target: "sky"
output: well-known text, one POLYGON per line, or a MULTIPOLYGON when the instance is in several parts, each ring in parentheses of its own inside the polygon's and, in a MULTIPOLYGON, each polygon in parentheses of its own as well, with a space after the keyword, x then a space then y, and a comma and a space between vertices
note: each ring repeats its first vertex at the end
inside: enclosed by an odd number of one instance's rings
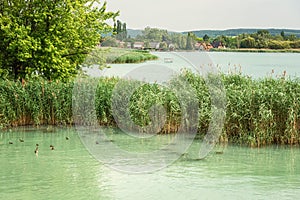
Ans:
POLYGON ((127 24, 127 28, 136 29, 143 29, 148 26, 154 28, 166 29, 170 31, 181 31, 204 30, 210 29, 217 30, 221 30, 233 28, 283 28, 300 29, 300 0, 107 0, 107 11, 120 11, 120 15, 118 19, 127 24))

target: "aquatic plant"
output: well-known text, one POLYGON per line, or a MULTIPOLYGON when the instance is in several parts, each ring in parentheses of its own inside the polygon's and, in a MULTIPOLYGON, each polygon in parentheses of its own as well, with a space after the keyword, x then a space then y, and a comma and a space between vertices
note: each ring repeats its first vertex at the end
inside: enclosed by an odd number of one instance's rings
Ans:
MULTIPOLYGON (((16 126, 20 125, 67 124, 74 124, 73 109, 79 109, 86 119, 81 122, 89 122, 95 114, 98 124, 104 126, 116 126, 121 123, 134 131, 145 132, 149 131, 147 127, 152 124, 152 132, 158 132, 162 134, 177 132, 179 128, 188 131, 189 127, 196 125, 199 139, 207 133, 212 114, 211 97, 204 78, 200 76, 187 71, 169 82, 176 87, 180 87, 182 91, 187 91, 184 85, 177 81, 181 78, 186 80, 193 89, 199 109, 197 121, 181 120, 189 117, 183 116, 182 107, 188 108, 187 101, 181 102, 177 94, 169 87, 164 87, 157 84, 152 84, 126 79, 104 77, 100 78, 82 78, 84 93, 80 93, 74 100, 74 82, 47 81, 39 78, 19 81, 0 80, 0 127, 16 126), (85 113, 85 108, 72 106, 72 101, 90 101, 81 97, 87 94, 94 97, 94 113, 85 113), (128 118, 117 118, 121 121, 116 122, 116 115, 119 116, 126 112, 130 113, 128 118), (158 122, 165 120, 162 126, 158 122), (153 105, 162 107, 154 109, 153 105), (117 105, 118 109, 113 108, 117 105)), ((284 75, 276 78, 268 77, 256 79, 238 74, 222 74, 222 78, 226 93, 226 116, 220 141, 247 144, 251 146, 259 146, 273 144, 300 144, 300 108, 299 104, 300 96, 300 80, 296 78, 289 78, 284 75)), ((181 93, 181 98, 190 97, 190 93, 181 93)), ((82 119, 78 118, 78 123, 82 119)))

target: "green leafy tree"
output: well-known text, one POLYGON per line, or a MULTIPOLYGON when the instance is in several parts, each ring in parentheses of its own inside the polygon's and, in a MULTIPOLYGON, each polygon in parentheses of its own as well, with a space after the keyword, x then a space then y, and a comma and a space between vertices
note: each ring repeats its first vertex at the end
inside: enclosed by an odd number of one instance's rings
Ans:
POLYGON ((280 34, 283 39, 285 39, 285 32, 283 31, 281 31, 281 34, 280 34))
POLYGON ((14 79, 23 78, 27 75, 37 74, 47 79, 61 79, 65 80, 77 74, 79 66, 84 60, 89 52, 98 44, 102 33, 109 32, 112 28, 105 22, 109 19, 114 19, 119 13, 106 12, 106 3, 96 7, 94 3, 102 4, 96 0, 92 1, 86 0, 71 0, 73 1, 63 0, 48 1, 42 0, 28 0, 24 1, 18 0, 1 0, 0 9, 0 56, 1 72, 10 74, 14 79))
POLYGON ((165 42, 161 42, 159 46, 160 49, 164 51, 168 50, 168 44, 165 42))
POLYGON ((118 45, 116 39, 112 37, 106 37, 101 44, 101 46, 106 47, 117 47, 118 45))
POLYGON ((290 48, 290 46, 288 42, 286 41, 280 41, 272 40, 268 43, 268 47, 271 49, 286 49, 290 48))
POLYGON ((116 32, 115 30, 116 37, 115 35, 116 39, 117 39, 122 41, 127 39, 127 30, 126 23, 123 23, 119 20, 117 20, 117 24, 115 26, 116 32))
POLYGON ((203 37, 203 40, 206 42, 208 42, 210 38, 206 33, 203 37))
POLYGON ((294 41, 290 43, 290 47, 293 48, 300 48, 300 40, 296 40, 298 41, 294 41))
POLYGON ((125 40, 127 37, 127 27, 126 23, 123 23, 122 28, 122 37, 123 35, 122 40, 125 40))
POLYGON ((186 42, 187 40, 186 45, 186 50, 193 50, 193 41, 192 34, 189 32, 187 36, 187 38, 186 42))
POLYGON ((241 40, 240 45, 241 48, 254 48, 255 46, 255 39, 249 36, 250 37, 244 38, 245 39, 241 40))

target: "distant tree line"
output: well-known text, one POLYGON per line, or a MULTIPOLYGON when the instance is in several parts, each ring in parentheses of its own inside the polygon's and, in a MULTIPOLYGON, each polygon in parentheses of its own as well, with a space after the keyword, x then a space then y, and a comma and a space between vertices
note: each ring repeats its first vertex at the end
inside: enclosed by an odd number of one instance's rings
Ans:
POLYGON ((176 33, 165 30, 154 28, 147 27, 143 30, 141 35, 137 35, 137 37, 133 38, 127 36, 126 23, 118 21, 114 26, 114 34, 110 36, 106 37, 102 43, 102 46, 110 46, 114 47, 118 46, 118 40, 126 43, 127 44, 132 44, 135 42, 143 42, 145 48, 150 48, 150 43, 159 43, 159 49, 164 50, 169 50, 170 48, 174 49, 187 50, 194 50, 194 44, 196 40, 196 36, 191 32, 187 34, 176 33))
POLYGON ((286 35, 284 31, 277 35, 273 35, 267 30, 259 30, 255 33, 246 33, 240 34, 236 36, 226 36, 222 35, 214 37, 210 37, 210 36, 206 34, 202 37, 197 37, 193 32, 181 33, 169 32, 166 30, 155 28, 146 27, 142 32, 142 34, 138 35, 134 38, 128 37, 127 34, 126 23, 119 22, 118 20, 114 27, 115 34, 109 37, 105 38, 105 43, 104 41, 103 46, 109 46, 118 47, 118 42, 117 40, 125 42, 127 44, 131 44, 131 48, 134 42, 144 42, 144 48, 150 48, 152 42, 159 43, 159 50, 193 50, 196 48, 195 44, 198 43, 202 44, 209 45, 216 48, 220 46, 224 48, 238 49, 241 48, 268 49, 295 49, 300 48, 300 40, 297 36, 292 34, 286 35))
POLYGON ((235 49, 238 48, 247 48, 268 49, 283 49, 296 48, 300 48, 300 39, 294 35, 285 35, 284 31, 281 32, 281 34, 275 35, 271 35, 269 31, 267 30, 260 30, 255 33, 249 34, 241 34, 237 36, 223 36, 225 35, 214 37, 216 38, 209 39, 210 42, 218 41, 222 42, 223 45, 229 48, 235 49))

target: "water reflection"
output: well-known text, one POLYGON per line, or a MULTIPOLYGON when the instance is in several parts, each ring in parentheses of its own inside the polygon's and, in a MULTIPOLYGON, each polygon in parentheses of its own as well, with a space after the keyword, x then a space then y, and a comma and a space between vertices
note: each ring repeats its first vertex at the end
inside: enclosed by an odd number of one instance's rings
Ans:
MULTIPOLYGON (((163 170, 152 173, 138 175, 122 173, 106 167, 94 159, 83 146, 76 132, 71 129, 57 129, 52 132, 34 131, 15 130, 0 133, 0 183, 1 199, 102 199, 106 200, 115 199, 125 200, 134 199, 232 199, 297 199, 300 194, 299 186, 300 180, 300 152, 299 147, 281 146, 275 146, 260 148, 251 148, 231 145, 225 146, 216 146, 214 151, 205 160, 195 160, 194 157, 198 152, 200 141, 194 141, 190 149, 174 163, 163 170), (34 150, 36 143, 39 143, 40 149, 39 157, 35 157, 34 150), (52 152, 49 148, 50 142, 56 147, 52 152), (8 140, 14 140, 13 146, 8 144, 8 140), (24 142, 17 142, 20 137, 24 138, 24 142), (216 152, 222 150, 224 154, 216 154, 216 152), (70 140, 65 140, 67 135, 70 140)), ((113 137, 113 141, 123 142, 119 138, 124 136, 116 133, 113 137)), ((164 141, 167 136, 162 136, 161 141, 164 141)), ((134 149, 134 145, 128 148, 134 149)))

